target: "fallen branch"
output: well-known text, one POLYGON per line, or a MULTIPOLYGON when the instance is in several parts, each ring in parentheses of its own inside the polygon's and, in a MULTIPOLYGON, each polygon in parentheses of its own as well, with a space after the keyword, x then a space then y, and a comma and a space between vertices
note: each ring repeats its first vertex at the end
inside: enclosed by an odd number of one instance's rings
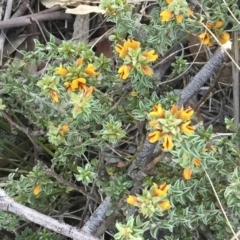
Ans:
POLYGON ((95 233, 98 228, 102 223, 105 219, 106 218, 106 214, 110 207, 110 198, 108 197, 106 197, 102 203, 99 206, 96 210, 91 216, 89 219, 84 225, 81 230, 87 233, 91 234, 95 233))
POLYGON ((48 216, 38 212, 34 210, 16 202, 6 194, 6 192, 0 188, 0 210, 13 213, 32 222, 42 226, 51 230, 55 232, 71 238, 75 240, 99 240, 99 239, 83 231, 77 230, 77 228, 67 224, 58 222, 58 221, 48 216))
POLYGON ((189 84, 183 90, 179 101, 178 104, 180 106, 184 105, 185 103, 197 93, 198 93, 201 88, 217 71, 226 59, 226 53, 221 50, 223 49, 219 48, 213 55, 211 58, 201 69, 195 76, 189 84))
MULTIPOLYGON (((225 60, 226 54, 221 52, 221 48, 220 50, 216 51, 212 58, 208 61, 202 69, 195 77, 191 83, 183 90, 181 98, 179 102, 179 106, 185 104, 192 96, 198 92, 203 84, 215 73, 225 60)), ((151 165, 150 162, 154 152, 156 144, 151 144, 146 138, 142 145, 142 147, 135 161, 134 160, 128 169, 128 174, 134 181, 134 186, 131 193, 137 191, 141 186, 142 181, 146 175, 144 171, 148 165, 151 165)), ((101 226, 101 230, 99 229, 97 233, 98 236, 104 232, 113 222, 115 219, 115 215, 113 214, 107 218, 112 220, 107 222, 109 223, 103 225, 105 226, 101 226)), ((157 72, 158 77, 161 77, 164 72, 165 74, 166 68, 162 71, 157 72)), ((166 65, 167 69, 171 63, 166 65)), ((163 157, 166 155, 164 154, 159 156, 163 157)), ((120 202, 123 200, 121 198, 120 202)), ((157 67, 156 69, 155 71, 157 71, 157 67)))
POLYGON ((25 26, 31 24, 36 21, 40 22, 41 21, 48 21, 60 19, 69 20, 73 19, 72 18, 72 16, 61 11, 57 11, 53 12, 41 12, 34 14, 29 15, 16 18, 13 18, 5 21, 1 21, 0 24, 0 29, 4 29, 16 27, 25 26))

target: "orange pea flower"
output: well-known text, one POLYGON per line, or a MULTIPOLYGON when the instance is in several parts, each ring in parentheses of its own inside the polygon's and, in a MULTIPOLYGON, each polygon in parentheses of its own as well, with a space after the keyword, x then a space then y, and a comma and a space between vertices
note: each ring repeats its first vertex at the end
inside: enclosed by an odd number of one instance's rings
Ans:
POLYGON ((152 76, 153 75, 153 71, 150 67, 146 66, 142 66, 142 71, 148 76, 152 76))
POLYGON ((39 194, 41 190, 41 189, 39 185, 35 185, 33 189, 33 193, 35 196, 39 195, 39 194))
POLYGON ((176 19, 177 23, 182 23, 184 18, 183 15, 184 14, 178 14, 177 16, 176 14, 176 19))
POLYGON ((193 159, 193 164, 196 166, 201 166, 201 162, 200 159, 196 158, 193 159))
POLYGON ((50 90, 50 95, 52 99, 55 103, 58 103, 59 102, 59 98, 58 93, 54 90, 50 90))
POLYGON ((81 66, 83 62, 83 59, 82 58, 78 58, 76 62, 76 66, 81 66))
POLYGON ((94 88, 95 87, 92 86, 88 87, 85 89, 84 96, 82 97, 87 98, 91 95, 92 95, 92 93, 94 89, 94 88))
POLYGON ((69 125, 67 124, 65 124, 61 126, 59 131, 62 133, 64 133, 68 131, 69 127, 69 125))

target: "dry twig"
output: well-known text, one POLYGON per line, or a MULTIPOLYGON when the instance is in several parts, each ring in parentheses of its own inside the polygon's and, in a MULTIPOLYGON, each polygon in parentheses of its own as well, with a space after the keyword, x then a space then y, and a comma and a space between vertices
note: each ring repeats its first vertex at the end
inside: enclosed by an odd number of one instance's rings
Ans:
POLYGON ((18 203, 8 196, 5 191, 0 188, 0 210, 13 213, 19 216, 37 224, 38 224, 55 232, 71 238, 75 240, 99 240, 99 239, 89 234, 79 230, 72 226, 64 223, 61 223, 54 219, 48 216, 38 212, 21 204, 18 203))

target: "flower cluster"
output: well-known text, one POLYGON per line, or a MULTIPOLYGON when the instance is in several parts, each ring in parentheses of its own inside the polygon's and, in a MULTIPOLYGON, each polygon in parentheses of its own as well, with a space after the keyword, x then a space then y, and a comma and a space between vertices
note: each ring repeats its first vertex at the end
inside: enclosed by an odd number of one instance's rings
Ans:
POLYGON ((142 195, 138 195, 134 196, 133 195, 129 195, 127 199, 126 198, 127 203, 135 206, 139 208, 139 212, 142 214, 147 217, 151 217, 155 214, 162 215, 163 212, 171 208, 171 205, 167 197, 170 186, 165 183, 159 186, 155 183, 153 183, 153 185, 150 190, 146 189, 144 189, 142 195))
POLYGON ((78 58, 76 62, 75 66, 64 67, 61 65, 57 68, 56 69, 55 74, 56 75, 52 76, 45 75, 37 84, 45 93, 51 97, 54 103, 58 103, 60 99, 60 96, 59 83, 61 79, 58 77, 64 77, 65 81, 63 85, 65 86, 66 90, 66 92, 75 92, 77 89, 84 92, 90 92, 92 91, 87 89, 90 88, 86 85, 87 79, 87 78, 94 77, 100 74, 96 71, 94 65, 92 64, 86 64, 88 65, 83 64, 83 60, 82 58, 78 58))
POLYGON ((168 8, 164 10, 160 13, 161 21, 166 22, 167 22, 175 18, 176 18, 177 23, 182 23, 184 19, 184 17, 188 17, 192 15, 193 15, 193 11, 189 9, 187 2, 184 0, 166 0, 167 4, 168 4, 168 8))
POLYGON ((86 85, 86 78, 90 76, 90 77, 94 77, 100 74, 96 71, 94 65, 92 64, 88 64, 87 67, 84 66, 82 58, 78 58, 76 62, 76 68, 73 69, 77 72, 77 78, 76 76, 75 78, 76 74, 73 70, 72 74, 67 68, 64 68, 61 66, 56 69, 56 74, 61 76, 65 76, 66 77, 66 81, 64 83, 67 92, 71 92, 77 90, 77 89, 86 91, 88 87, 86 85))
MULTIPOLYGON (((223 30, 223 21, 221 20, 219 20, 214 23, 208 22, 206 23, 206 27, 213 32, 218 39, 221 44, 223 44, 227 42, 230 38, 230 34, 223 30)), ((204 32, 199 35, 199 38, 204 45, 212 46, 213 44, 213 37, 208 32, 204 32)))
POLYGON ((147 65, 151 62, 154 62, 158 57, 154 50, 146 51, 142 51, 140 46, 140 42, 131 39, 126 40, 123 45, 118 44, 115 48, 119 55, 119 57, 123 59, 124 63, 119 69, 118 72, 120 74, 120 78, 125 80, 126 79, 127 79, 131 72, 134 69, 149 76, 153 76, 153 70, 147 65))
POLYGON ((153 111, 148 114, 150 119, 149 124, 151 131, 148 136, 149 142, 154 143, 158 141, 163 141, 163 148, 166 150, 171 150, 174 146, 172 139, 182 133, 191 134, 195 131, 191 123, 190 119, 194 112, 191 108, 184 109, 183 107, 179 108, 174 104, 171 109, 167 110, 163 109, 161 105, 159 104, 153 106, 153 111))

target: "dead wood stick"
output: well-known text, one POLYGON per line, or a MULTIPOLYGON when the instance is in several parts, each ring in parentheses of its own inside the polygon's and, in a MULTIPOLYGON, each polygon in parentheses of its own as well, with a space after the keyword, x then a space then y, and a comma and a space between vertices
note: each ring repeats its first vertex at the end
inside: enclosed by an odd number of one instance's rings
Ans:
POLYGON ((200 89, 217 71, 226 59, 226 54, 220 47, 213 55, 210 59, 201 69, 195 76, 189 84, 183 90, 181 94, 180 101, 179 99, 178 105, 181 106, 184 104, 192 97, 197 93, 198 93, 200 89))
POLYGON ((16 27, 25 26, 31 24, 36 21, 48 21, 60 19, 71 20, 72 18, 72 16, 61 11, 56 11, 58 12, 52 12, 42 13, 38 13, 25 16, 11 19, 5 21, 1 21, 0 24, 0 29, 6 29, 16 27))
POLYGON ((99 240, 99 239, 83 231, 78 230, 74 227, 70 225, 63 223, 61 223, 54 219, 48 216, 38 212, 21 204, 18 203, 8 196, 4 190, 0 188, 0 210, 13 213, 19 216, 37 224, 49 229, 55 232, 71 238, 75 240, 99 240))
MULTIPOLYGON (((1 22, 3 22, 7 21, 10 18, 12 9, 13 1, 14 0, 11 0, 7 1, 5 12, 4 19, 5 20, 1 22)), ((0 66, 2 66, 3 50, 4 43, 5 41, 5 37, 4 30, 2 30, 0 36, 0 66)))
POLYGON ((110 198, 108 197, 107 196, 104 200, 95 211, 91 216, 87 222, 84 225, 81 230, 87 233, 91 234, 95 233, 98 228, 102 223, 106 217, 106 214, 110 207, 110 198))

